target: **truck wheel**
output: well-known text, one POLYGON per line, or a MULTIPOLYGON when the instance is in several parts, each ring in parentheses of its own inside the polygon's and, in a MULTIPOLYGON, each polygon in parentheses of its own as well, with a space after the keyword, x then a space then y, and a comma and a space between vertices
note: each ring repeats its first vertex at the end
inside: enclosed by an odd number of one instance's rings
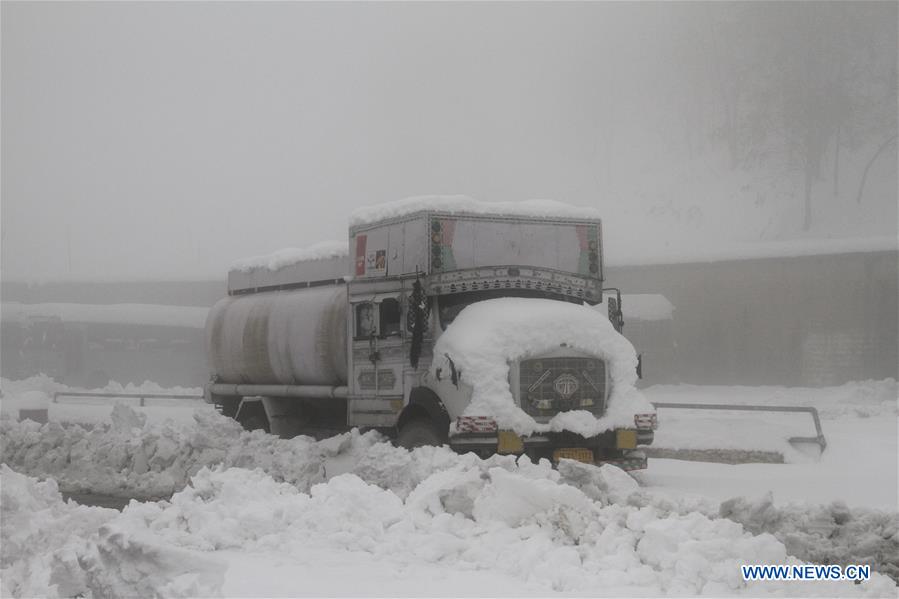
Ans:
POLYGON ((443 444, 441 437, 436 428, 431 422, 426 420, 416 419, 406 423, 400 431, 396 440, 397 445, 410 450, 418 447, 427 446, 439 446, 443 444))

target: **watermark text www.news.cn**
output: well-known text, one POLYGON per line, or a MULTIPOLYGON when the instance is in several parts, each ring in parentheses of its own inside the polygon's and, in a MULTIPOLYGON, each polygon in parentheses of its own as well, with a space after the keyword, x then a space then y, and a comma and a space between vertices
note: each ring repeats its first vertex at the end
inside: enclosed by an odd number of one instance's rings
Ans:
POLYGON ((847 565, 843 567, 839 565, 824 565, 803 564, 799 565, 741 565, 743 579, 747 581, 777 580, 784 581, 831 581, 842 580, 865 581, 870 579, 870 565, 847 565))

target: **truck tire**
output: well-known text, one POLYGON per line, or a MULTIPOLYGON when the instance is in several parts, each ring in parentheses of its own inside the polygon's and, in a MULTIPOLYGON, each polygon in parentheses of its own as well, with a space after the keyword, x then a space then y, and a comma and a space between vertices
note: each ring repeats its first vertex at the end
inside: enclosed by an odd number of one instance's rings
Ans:
POLYGON ((427 446, 439 446, 443 444, 441 437, 435 426, 429 420, 416 419, 408 422, 404 425, 397 436, 396 443, 399 446, 410 450, 418 447, 427 446))

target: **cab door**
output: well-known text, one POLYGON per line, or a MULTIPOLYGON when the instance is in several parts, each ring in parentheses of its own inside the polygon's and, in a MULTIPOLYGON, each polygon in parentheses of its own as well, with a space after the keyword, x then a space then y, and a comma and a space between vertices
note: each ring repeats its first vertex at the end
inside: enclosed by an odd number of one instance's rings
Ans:
POLYGON ((348 423, 353 426, 393 426, 402 407, 404 392, 403 370, 404 360, 404 331, 402 325, 402 314, 401 293, 375 295, 352 303, 353 325, 352 350, 353 354, 352 383, 351 387, 353 391, 349 402, 348 423))

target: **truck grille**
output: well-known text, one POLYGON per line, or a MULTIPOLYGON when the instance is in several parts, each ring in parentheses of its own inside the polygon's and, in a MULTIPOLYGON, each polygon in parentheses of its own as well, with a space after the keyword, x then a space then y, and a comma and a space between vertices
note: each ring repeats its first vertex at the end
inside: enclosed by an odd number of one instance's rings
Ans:
POLYGON ((606 407, 606 387, 605 364, 602 360, 591 358, 567 357, 555 357, 525 360, 520 363, 520 381, 521 407, 527 413, 535 417, 552 416, 560 412, 572 410, 587 410, 598 416, 604 414, 606 407))

